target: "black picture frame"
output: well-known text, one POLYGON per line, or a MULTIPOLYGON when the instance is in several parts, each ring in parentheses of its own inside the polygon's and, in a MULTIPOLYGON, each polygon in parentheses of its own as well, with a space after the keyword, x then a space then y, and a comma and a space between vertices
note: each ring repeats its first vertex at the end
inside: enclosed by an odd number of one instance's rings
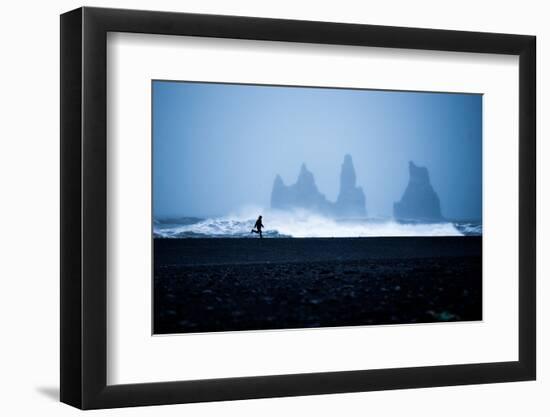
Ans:
POLYGON ((61 15, 61 306, 60 310, 61 326, 61 401, 82 409, 89 409, 337 393, 534 380, 536 376, 536 222, 536 38, 531 36, 364 25, 164 12, 94 8, 84 7, 61 15), (106 270, 107 218, 107 180, 106 41, 108 32, 124 32, 345 45, 517 55, 519 59, 519 308, 519 361, 504 362, 248 377, 118 385, 107 386, 107 282, 106 270))

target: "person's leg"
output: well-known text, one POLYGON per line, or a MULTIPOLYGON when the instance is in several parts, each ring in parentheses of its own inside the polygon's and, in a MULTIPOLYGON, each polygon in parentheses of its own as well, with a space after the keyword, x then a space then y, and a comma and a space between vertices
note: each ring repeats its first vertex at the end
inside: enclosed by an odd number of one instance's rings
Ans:
POLYGON ((262 235, 262 231, 260 227, 259 232, 260 238, 264 237, 262 235))

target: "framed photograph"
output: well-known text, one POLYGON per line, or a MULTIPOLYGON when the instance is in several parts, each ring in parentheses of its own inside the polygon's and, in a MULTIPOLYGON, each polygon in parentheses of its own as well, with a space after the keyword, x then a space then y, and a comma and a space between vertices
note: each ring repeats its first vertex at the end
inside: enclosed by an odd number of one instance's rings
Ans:
POLYGON ((61 15, 61 402, 87 409, 533 380, 536 376, 535 187, 535 37, 531 36, 227 16, 93 8, 82 8, 61 15))

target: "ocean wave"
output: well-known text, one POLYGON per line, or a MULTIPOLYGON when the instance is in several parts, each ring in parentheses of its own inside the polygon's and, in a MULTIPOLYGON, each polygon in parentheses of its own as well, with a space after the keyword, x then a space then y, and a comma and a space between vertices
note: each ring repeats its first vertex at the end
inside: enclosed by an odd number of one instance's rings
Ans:
MULTIPOLYGON (((473 223, 442 222, 438 223, 405 223, 397 222, 392 219, 334 219, 306 212, 264 212, 263 221, 265 227, 263 235, 269 238, 292 237, 300 238, 311 237, 382 237, 405 236, 448 236, 481 235, 481 225, 473 223)), ((165 223, 158 221, 154 223, 154 237, 171 238, 216 237, 237 238, 258 237, 251 232, 257 215, 241 214, 201 219, 197 218, 180 223, 165 223)))
POLYGON ((463 235, 470 236, 478 236, 482 235, 482 224, 478 223, 466 222, 460 223, 462 222, 458 222, 454 223, 454 225, 463 235))

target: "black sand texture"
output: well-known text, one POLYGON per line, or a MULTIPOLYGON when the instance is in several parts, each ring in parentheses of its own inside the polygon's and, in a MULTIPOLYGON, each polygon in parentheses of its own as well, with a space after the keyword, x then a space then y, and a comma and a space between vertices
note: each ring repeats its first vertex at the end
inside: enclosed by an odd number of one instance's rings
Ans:
POLYGON ((300 328, 482 320, 482 237, 401 237, 397 238, 268 239, 154 239, 154 334, 300 328))

